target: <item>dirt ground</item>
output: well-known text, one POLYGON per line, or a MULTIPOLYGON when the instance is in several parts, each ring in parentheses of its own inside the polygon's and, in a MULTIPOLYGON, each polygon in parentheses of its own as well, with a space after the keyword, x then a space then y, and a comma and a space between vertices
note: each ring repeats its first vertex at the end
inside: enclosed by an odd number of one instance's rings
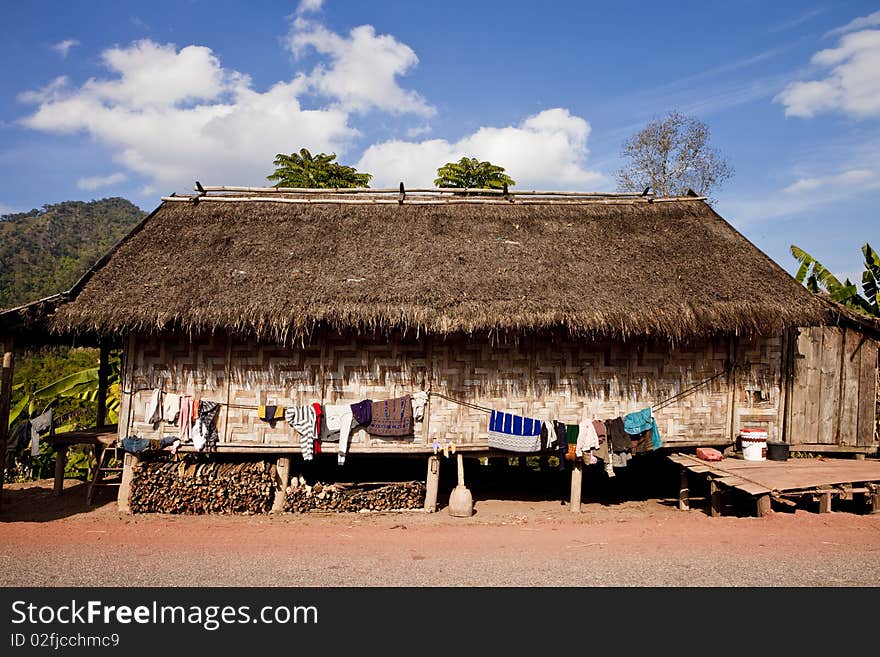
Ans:
MULTIPOLYGON (((114 489, 101 490, 91 510, 85 504, 85 483, 67 479, 63 497, 53 497, 51 480, 6 486, 0 521, 0 586, 233 586, 877 586, 880 582, 880 515, 865 515, 861 508, 843 503, 832 513, 820 515, 809 508, 777 509, 767 518, 750 517, 751 506, 735 499, 722 518, 708 517, 704 499, 694 498, 692 511, 678 511, 666 476, 662 485, 631 486, 586 478, 583 512, 573 515, 564 500, 568 480, 566 473, 519 472, 504 480, 474 478, 475 515, 467 519, 449 516, 442 497, 439 513, 380 513, 184 516, 119 514, 116 509, 114 489)), ((455 482, 444 478, 440 489, 448 494, 455 482)))

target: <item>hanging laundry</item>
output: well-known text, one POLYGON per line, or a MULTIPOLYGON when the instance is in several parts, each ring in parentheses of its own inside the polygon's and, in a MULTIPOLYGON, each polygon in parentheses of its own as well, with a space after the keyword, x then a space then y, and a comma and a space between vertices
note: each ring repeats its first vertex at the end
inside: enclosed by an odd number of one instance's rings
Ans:
POLYGON ((553 424, 557 439, 556 442, 557 455, 559 460, 558 470, 565 470, 565 460, 568 449, 567 436, 567 428, 564 423, 554 420, 553 424))
POLYGON ((590 451, 599 447, 599 442, 598 435, 590 419, 584 416, 579 425, 578 437, 576 443, 576 448, 575 457, 580 458, 590 451))
POLYGON ((604 421, 596 419, 592 421, 595 430, 600 444, 606 442, 607 436, 606 426, 604 421))
POLYGON ((285 412, 285 417, 287 421, 300 435, 300 448, 303 459, 307 461, 313 460, 314 448, 314 442, 317 438, 316 429, 316 413, 313 405, 309 404, 297 407, 287 408, 285 412))
POLYGON ((650 430, 652 443, 654 449, 659 449, 662 445, 662 441, 656 421, 652 415, 652 409, 649 407, 639 411, 627 414, 624 418, 624 427, 626 432, 632 435, 639 435, 650 430))
POLYGON ((372 400, 366 399, 351 405, 353 417, 357 425, 365 426, 365 427, 370 425, 372 417, 372 400))
POLYGON ((580 429, 579 425, 575 424, 566 424, 566 436, 567 448, 565 458, 570 461, 574 461, 577 457, 576 454, 576 450, 580 429))
POLYGON ((547 442, 542 442, 542 451, 555 449, 557 438, 553 422, 549 420, 543 420, 542 441, 544 440, 546 433, 546 441, 547 442))
POLYGON ((53 409, 50 408, 40 415, 30 420, 31 452, 31 456, 38 456, 40 452, 40 433, 47 432, 53 433, 54 426, 53 423, 53 409))
POLYGON ((166 436, 160 439, 148 439, 135 436, 127 436, 122 441, 122 446, 124 451, 135 454, 150 450, 151 451, 158 451, 170 445, 173 447, 173 454, 176 450, 175 443, 179 444, 179 439, 175 436, 166 436))
POLYGON ((418 391, 413 394, 412 397, 413 417, 414 421, 423 421, 425 409, 428 399, 428 393, 425 391, 418 391))
POLYGON ((626 467, 628 462, 632 457, 631 453, 627 452, 613 452, 611 462, 614 467, 626 467))
POLYGON ((7 440, 7 453, 14 453, 21 444, 22 447, 26 445, 31 438, 31 424, 30 420, 25 420, 17 424, 11 431, 7 440))
POLYGON ((161 388, 155 388, 152 392, 150 399, 147 404, 145 415, 145 423, 156 424, 162 420, 162 392, 161 388))
POLYGON ((257 412, 259 420, 269 423, 270 427, 273 428, 278 420, 283 420, 285 416, 285 411, 284 407, 275 405, 260 405, 257 412))
POLYGON ((162 407, 162 417, 167 424, 176 424, 180 412, 181 398, 180 394, 165 394, 162 407))
POLYGON ((490 448, 523 453, 540 452, 540 435, 543 421, 493 410, 490 415, 488 431, 488 443, 490 448))
POLYGON ((372 435, 383 437, 397 437, 408 436, 413 433, 413 410, 410 394, 403 397, 373 402, 371 412, 372 417, 370 423, 367 427, 367 431, 372 435))
POLYGON ((350 432, 355 424, 351 405, 327 405, 323 406, 324 422, 320 436, 321 441, 338 442, 337 457, 337 465, 344 465, 347 453, 350 432))
POLYGON ((606 421, 606 427, 607 437, 610 444, 610 449, 615 452, 621 452, 631 449, 631 443, 630 438, 624 429, 624 420, 619 417, 606 421))
POLYGON ((199 400, 198 412, 198 416, 192 431, 193 435, 193 444, 198 450, 209 449, 215 447, 219 440, 216 424, 217 418, 219 414, 220 403, 212 401, 199 400))
POLYGON ((181 440, 185 441, 189 440, 193 416, 192 411, 192 397, 188 395, 181 396, 180 406, 179 423, 180 430, 179 435, 181 440))

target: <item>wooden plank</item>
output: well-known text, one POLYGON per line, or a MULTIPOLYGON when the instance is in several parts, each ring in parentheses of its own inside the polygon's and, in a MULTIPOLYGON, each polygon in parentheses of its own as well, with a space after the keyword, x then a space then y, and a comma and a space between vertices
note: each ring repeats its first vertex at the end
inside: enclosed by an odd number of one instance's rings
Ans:
POLYGON ((815 390, 814 394, 818 395, 818 442, 822 444, 835 444, 838 431, 838 420, 841 367, 841 356, 843 336, 841 329, 836 327, 822 327, 822 346, 819 358, 819 387, 815 390))
POLYGON ((810 329, 799 329, 797 338, 793 345, 793 354, 791 394, 788 442, 806 441, 806 430, 807 376, 808 364, 811 352, 810 329))
POLYGON ((424 505, 424 511, 432 513, 436 511, 437 507, 437 502, 439 483, 439 456, 433 455, 428 458, 426 485, 426 495, 424 505))
POLYGON ((576 460, 572 469, 571 478, 570 511, 573 513, 579 513, 581 508, 582 488, 582 483, 583 465, 580 460, 576 460))
POLYGON ((771 510, 771 498, 770 494, 758 495, 756 501, 756 511, 758 517, 764 517, 770 514, 771 510))
POLYGON ((807 452, 828 453, 851 454, 859 454, 872 453, 877 451, 876 445, 872 446, 843 445, 807 444, 799 443, 790 445, 790 452, 807 452))
POLYGON ((823 443, 819 436, 820 402, 822 393, 819 388, 821 376, 822 327, 811 327, 809 331, 809 347, 806 360, 805 403, 805 414, 803 432, 805 442, 823 443))
POLYGON ((860 350, 861 334, 854 330, 844 330, 844 348, 842 354, 842 392, 840 406, 840 416, 838 422, 838 445, 857 445, 857 440, 860 370, 861 361, 860 350))
POLYGON ((686 468, 682 468, 680 475, 680 485, 678 505, 679 510, 686 511, 684 510, 689 510, 689 490, 688 471, 686 468))
POLYGON ((861 361, 860 368, 858 424, 858 432, 856 444, 860 446, 868 446, 877 444, 874 437, 876 425, 876 399, 878 342, 870 338, 865 340, 860 350, 861 361))

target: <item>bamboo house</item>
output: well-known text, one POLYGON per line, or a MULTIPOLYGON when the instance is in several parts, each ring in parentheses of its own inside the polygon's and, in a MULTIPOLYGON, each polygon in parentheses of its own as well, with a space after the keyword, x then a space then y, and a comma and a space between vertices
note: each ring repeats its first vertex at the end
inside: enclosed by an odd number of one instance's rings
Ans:
MULTIPOLYGON (((347 455, 388 454, 432 457, 438 444, 453 443, 462 454, 497 455, 487 439, 488 409, 576 425, 583 417, 610 418, 651 407, 664 449, 731 445, 743 427, 764 428, 770 440, 829 450, 876 452, 875 417, 878 330, 812 295, 698 197, 665 198, 619 194, 442 192, 438 190, 295 190, 199 187, 198 194, 168 197, 96 266, 50 318, 55 332, 124 336, 119 437, 161 438, 167 427, 148 416, 155 390, 219 402, 214 452, 258 454, 277 459, 283 476, 304 445, 288 422, 265 422, 256 410, 262 406, 341 405, 427 393, 427 403, 406 436, 378 436, 353 427, 347 455)), ((332 455, 337 447, 327 442, 321 450, 332 455)))

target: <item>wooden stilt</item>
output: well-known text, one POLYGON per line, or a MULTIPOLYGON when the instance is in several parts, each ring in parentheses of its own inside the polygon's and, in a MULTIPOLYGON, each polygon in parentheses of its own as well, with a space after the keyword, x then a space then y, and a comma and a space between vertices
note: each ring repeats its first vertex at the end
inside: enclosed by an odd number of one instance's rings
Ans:
POLYGON ((278 513, 283 512, 286 502, 287 488, 290 481, 291 458, 288 456, 279 456, 276 462, 276 490, 272 508, 272 513, 278 513))
POLYGON ((756 497, 757 515, 760 517, 764 517, 770 514, 771 510, 771 498, 769 494, 764 494, 756 497))
POLYGON ((821 513, 831 513, 831 491, 824 491, 819 493, 819 506, 818 511, 821 515, 821 513))
MULTIPOLYGON (((61 496, 63 492, 64 478, 66 467, 68 445, 57 445, 56 449, 54 485, 53 490, 55 496, 61 496)), ((96 470, 97 468, 97 462, 96 460, 96 470)))
POLYGON ((682 468, 680 479, 680 484, 678 508, 683 511, 689 510, 689 489, 688 472, 686 468, 682 468))
POLYGON ((433 455, 428 458, 426 485, 426 493, 424 505, 424 511, 432 513, 436 511, 437 507, 437 500, 439 484, 439 456, 433 455))
POLYGON ((119 489, 117 504, 118 504, 118 510, 122 513, 131 513, 130 504, 130 500, 131 486, 133 478, 133 470, 140 460, 135 454, 126 453, 124 457, 123 464, 122 480, 119 489))
POLYGON ((14 368, 14 339, 7 335, 4 339, 4 346, 2 362, 2 375, 0 375, 0 504, 2 504, 2 494, 5 477, 9 416, 14 368))
POLYGON ((880 486, 874 483, 869 483, 865 486, 869 489, 868 497, 870 508, 869 512, 872 514, 876 514, 880 513, 880 486))
POLYGON ((713 517, 718 517, 722 515, 722 510, 721 491, 719 486, 714 479, 709 479, 710 497, 710 515, 713 517))
POLYGON ((582 494, 582 485, 583 465, 580 460, 576 460, 572 469, 571 478, 570 505, 570 511, 573 513, 580 513, 582 494))

